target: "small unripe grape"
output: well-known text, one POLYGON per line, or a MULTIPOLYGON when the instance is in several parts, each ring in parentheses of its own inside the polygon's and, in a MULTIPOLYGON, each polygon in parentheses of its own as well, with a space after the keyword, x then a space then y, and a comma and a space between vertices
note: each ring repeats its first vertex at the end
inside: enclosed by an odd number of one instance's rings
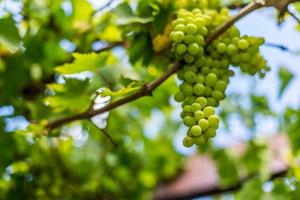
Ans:
POLYGON ((238 47, 243 50, 248 48, 249 44, 247 40, 245 39, 240 39, 238 42, 238 47))
POLYGON ((206 130, 206 136, 210 138, 211 138, 215 137, 216 133, 216 130, 214 128, 210 128, 206 130))
POLYGON ((214 88, 216 90, 224 92, 227 86, 227 83, 226 82, 222 80, 218 80, 215 85, 214 88))
POLYGON ((210 115, 208 118, 208 120, 210 127, 214 128, 218 128, 219 126, 219 120, 218 116, 217 116, 213 114, 214 115, 210 115))
POLYGON ((183 107, 183 111, 186 112, 192 112, 192 107, 190 105, 186 105, 184 106, 183 107))
POLYGON ((191 147, 193 144, 193 138, 188 136, 186 136, 183 141, 183 145, 186 147, 191 147))
POLYGON ((205 97, 201 97, 197 98, 195 102, 200 104, 202 109, 205 107, 206 107, 207 103, 207 101, 205 97))
POLYGON ((203 112, 205 116, 205 117, 209 118, 208 117, 215 114, 215 109, 213 107, 209 106, 205 108, 204 107, 203 112))
POLYGON ((183 24, 179 24, 175 26, 174 30, 177 31, 185 32, 185 25, 183 24))
POLYGON ((206 130, 209 126, 209 122, 205 119, 200 119, 198 123, 198 125, 203 129, 201 130, 206 130))
POLYGON ((200 29, 199 27, 199 32, 201 35, 206 36, 208 33, 208 31, 206 27, 201 27, 200 29))
POLYGON ((189 83, 193 83, 194 82, 196 78, 196 74, 193 72, 189 70, 190 71, 187 71, 185 72, 183 77, 185 81, 189 83))
POLYGON ((217 51, 220 53, 225 53, 227 49, 225 44, 223 43, 219 43, 217 46, 217 51))
POLYGON ((187 98, 186 103, 190 105, 195 102, 196 98, 195 96, 191 96, 187 98))
POLYGON ((224 99, 225 96, 223 92, 216 90, 212 92, 212 97, 217 100, 219 101, 220 100, 224 99))
POLYGON ((216 107, 219 105, 217 101, 213 98, 211 97, 207 97, 207 106, 211 106, 216 107))
POLYGON ((196 34, 197 32, 197 26, 194 24, 187 24, 185 28, 186 33, 189 34, 196 34))
POLYGON ((191 111, 194 112, 201 110, 201 105, 197 103, 193 103, 191 106, 191 111))
POLYGON ((174 95, 174 100, 178 102, 182 102, 186 99, 185 95, 181 92, 179 92, 174 95))
POLYGON ((196 125, 195 125, 191 127, 190 131, 194 137, 195 135, 196 137, 201 135, 202 130, 200 126, 196 125))
POLYGON ((205 141, 205 137, 201 135, 197 137, 194 137, 193 139, 193 143, 197 145, 200 145, 204 143, 205 141))
POLYGON ((192 55, 196 55, 199 51, 200 49, 198 44, 194 43, 193 43, 189 45, 188 48, 188 52, 192 55))
POLYGON ((186 63, 190 63, 194 62, 194 57, 191 55, 186 53, 184 56, 184 60, 186 63))
POLYGON ((205 116, 203 112, 201 111, 197 111, 194 113, 194 117, 196 121, 198 121, 204 118, 205 116))
POLYGON ((179 44, 176 48, 176 53, 180 55, 184 54, 187 50, 187 49, 186 45, 182 44, 179 44))
POLYGON ((195 39, 196 43, 200 45, 200 46, 204 46, 205 42, 204 37, 202 35, 198 34, 195 36, 195 39))
POLYGON ((205 80, 205 84, 208 86, 212 86, 216 83, 217 79, 217 78, 216 74, 212 73, 210 73, 206 76, 205 80))
POLYGON ((184 84, 182 84, 181 87, 181 91, 186 97, 194 95, 193 94, 193 88, 190 84, 186 83, 184 84))
POLYGON ((196 40, 194 36, 190 34, 187 35, 183 37, 185 38, 183 39, 186 44, 191 44, 195 42, 196 40))
POLYGON ((213 90, 209 87, 205 87, 204 93, 204 97, 205 95, 206 97, 211 95, 212 91, 213 90))
POLYGON ((178 43, 182 42, 185 38, 184 33, 181 31, 176 31, 173 35, 173 40, 178 43))
POLYGON ((201 68, 201 72, 205 75, 206 75, 210 72, 210 68, 206 66, 201 68))
POLYGON ((194 85, 193 90, 195 94, 199 96, 203 94, 205 90, 205 86, 203 84, 199 83, 198 83, 194 85))
POLYGON ((192 117, 190 116, 186 116, 185 118, 184 116, 183 122, 187 127, 191 127, 196 124, 196 120, 192 117))
POLYGON ((227 48, 227 52, 229 55, 233 55, 236 54, 238 50, 234 44, 229 44, 227 48))
POLYGON ((191 116, 192 118, 193 114, 190 112, 186 112, 182 111, 180 114, 180 117, 183 118, 187 116, 191 116))
POLYGON ((198 27, 203 27, 205 25, 205 21, 204 18, 200 17, 197 17, 194 21, 195 25, 198 27))
POLYGON ((199 75, 197 74, 195 82, 198 83, 202 84, 203 82, 204 84, 205 78, 203 75, 199 75))

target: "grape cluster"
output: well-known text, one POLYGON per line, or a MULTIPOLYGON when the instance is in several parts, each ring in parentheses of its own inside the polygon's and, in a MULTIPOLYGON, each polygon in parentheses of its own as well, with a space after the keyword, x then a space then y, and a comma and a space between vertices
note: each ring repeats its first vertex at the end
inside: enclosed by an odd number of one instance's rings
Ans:
POLYGON ((184 146, 189 147, 194 144, 199 145, 208 139, 216 135, 216 130, 219 126, 219 118, 215 113, 215 109, 226 96, 225 92, 229 82, 229 78, 235 74, 230 68, 229 70, 230 65, 235 66, 239 66, 242 72, 253 75, 259 73, 262 78, 267 70, 269 70, 264 59, 259 53, 259 47, 265 41, 261 38, 246 36, 240 36, 240 32, 236 27, 232 27, 210 44, 206 45, 205 38, 221 24, 229 18, 229 14, 227 9, 221 9, 218 13, 216 10, 206 9, 195 9, 191 11, 183 10, 179 10, 177 14, 177 19, 173 21, 173 29, 170 35, 172 42, 172 49, 175 53, 176 58, 185 62, 185 66, 178 72, 178 78, 183 81, 179 86, 179 91, 175 94, 174 99, 178 102, 182 102, 182 108, 181 117, 184 123, 188 128, 187 135, 183 141, 184 146))

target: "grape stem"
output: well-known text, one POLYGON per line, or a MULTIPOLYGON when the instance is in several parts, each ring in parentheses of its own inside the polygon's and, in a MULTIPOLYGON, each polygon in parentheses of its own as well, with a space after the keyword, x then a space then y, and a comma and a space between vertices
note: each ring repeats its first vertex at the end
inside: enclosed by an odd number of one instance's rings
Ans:
POLYGON ((264 6, 264 1, 253 1, 239 11, 236 15, 232 17, 227 21, 220 26, 211 34, 206 38, 206 45, 208 45, 218 37, 221 35, 228 29, 236 22, 248 14, 264 6))
MULTIPOLYGON (((143 85, 139 90, 132 94, 116 101, 109 104, 99 109, 93 110, 89 108, 85 111, 81 113, 71 116, 49 122, 45 128, 50 131, 61 126, 74 121, 88 119, 96 115, 106 112, 123 105, 127 103, 131 102, 145 96, 152 96, 152 92, 165 81, 173 74, 177 72, 180 68, 181 69, 184 63, 179 61, 167 70, 162 76, 150 83, 143 85)), ((249 4, 239 11, 239 13, 234 16, 227 21, 215 30, 211 35, 207 37, 206 42, 206 46, 209 44, 228 29, 237 21, 246 15, 255 10, 259 8, 264 6, 265 1, 261 1, 257 0, 249 4)), ((114 47, 112 46, 107 48, 110 49, 114 47)))

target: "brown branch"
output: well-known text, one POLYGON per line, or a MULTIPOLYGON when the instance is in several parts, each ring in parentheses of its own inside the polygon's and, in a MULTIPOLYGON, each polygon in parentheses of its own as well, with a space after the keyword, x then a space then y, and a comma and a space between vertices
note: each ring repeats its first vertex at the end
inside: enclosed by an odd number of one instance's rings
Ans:
MULTIPOLYGON (((145 96, 151 96, 153 91, 173 74, 177 71, 183 66, 183 62, 178 62, 170 68, 159 78, 148 84, 145 84, 141 89, 134 93, 117 101, 113 102, 102 108, 95 110, 88 110, 82 113, 72 116, 56 120, 48 123, 47 127, 46 127, 49 131, 56 128, 73 121, 78 120, 84 119, 88 119, 94 116, 111 110, 125 104, 145 96)), ((229 28, 237 21, 246 15, 255 10, 263 6, 264 5, 260 3, 254 2, 249 4, 244 8, 239 11, 239 13, 231 18, 218 28, 208 37, 206 41, 206 45, 210 44, 210 43, 229 28)), ((107 47, 108 49, 113 48, 111 47, 107 47)))
POLYGON ((263 3, 259 3, 258 1, 255 1, 250 3, 242 9, 234 16, 230 18, 230 19, 220 26, 210 35, 206 38, 206 45, 208 45, 219 36, 221 35, 237 21, 242 18, 246 15, 264 6, 263 3))
MULTIPOLYGON (((226 193, 230 192, 234 192, 242 188, 243 185, 252 178, 253 178, 257 175, 251 175, 242 179, 238 182, 228 187, 218 187, 212 188, 209 190, 194 193, 190 193, 188 194, 175 197, 169 197, 171 198, 165 197, 164 196, 163 200, 182 200, 197 198, 208 196, 217 195, 226 193)), ((288 171, 288 169, 285 169, 277 172, 275 172, 270 176, 269 181, 277 178, 284 177, 287 175, 288 171)), ((161 198, 153 198, 156 200, 162 200, 161 198)))

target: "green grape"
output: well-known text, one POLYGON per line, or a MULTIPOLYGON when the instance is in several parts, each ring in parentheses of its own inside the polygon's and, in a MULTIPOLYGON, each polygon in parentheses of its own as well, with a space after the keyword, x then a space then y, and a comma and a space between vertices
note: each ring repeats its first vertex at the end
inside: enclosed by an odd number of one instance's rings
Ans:
POLYGON ((207 97, 207 106, 211 106, 216 107, 218 106, 218 102, 213 98, 211 97, 207 97))
POLYGON ((199 27, 199 32, 201 35, 206 36, 208 33, 208 29, 205 27, 201 27, 200 29, 199 27))
POLYGON ((243 50, 248 48, 249 44, 247 40, 245 39, 240 39, 238 42, 238 47, 243 50))
POLYGON ((205 119, 201 119, 198 121, 198 125, 203 129, 201 130, 206 130, 209 126, 209 122, 205 119))
POLYGON ((195 96, 191 96, 187 98, 186 103, 190 105, 195 102, 196 98, 195 96))
POLYGON ((223 99, 224 99, 225 96, 223 92, 216 90, 212 92, 212 96, 215 100, 219 101, 223 99))
POLYGON ((191 111, 194 112, 201 110, 201 105, 198 103, 193 103, 191 106, 191 111))
POLYGON ((182 102, 186 99, 185 95, 181 92, 179 92, 174 95, 174 100, 178 102, 182 102))
POLYGON ((176 53, 180 55, 184 54, 187 50, 187 49, 186 45, 182 44, 179 44, 176 48, 176 53))
POLYGON ((189 83, 193 83, 194 82, 196 78, 196 74, 193 72, 189 70, 190 71, 186 71, 183 76, 184 80, 189 83))
POLYGON ((196 137, 201 135, 202 130, 200 126, 196 125, 195 125, 191 127, 190 131, 193 136, 197 136, 196 137))
POLYGON ((204 83, 205 79, 205 77, 203 75, 199 74, 197 74, 195 81, 195 82, 200 84, 204 83))
POLYGON ((203 84, 199 83, 198 83, 194 85, 193 90, 196 95, 198 95, 198 96, 203 94, 205 90, 205 86, 203 84))
POLYGON ((191 55, 186 53, 184 56, 184 59, 186 63, 190 63, 194 62, 194 57, 191 55))
POLYGON ((215 109, 211 106, 207 106, 207 107, 203 109, 204 116, 207 118, 210 116, 215 114, 215 109))
POLYGON ((183 111, 186 112, 192 112, 192 106, 188 105, 184 105, 186 106, 183 106, 183 111))
POLYGON ((186 33, 189 34, 196 34, 197 32, 197 26, 194 24, 187 24, 185 28, 186 33))
POLYGON ((173 36, 173 40, 178 43, 182 42, 185 38, 184 33, 182 31, 178 31, 174 33, 173 36))
POLYGON ((217 79, 217 75, 213 73, 209 73, 205 78, 205 84, 208 86, 212 86, 216 83, 217 79))
POLYGON ((206 133, 207 137, 211 138, 215 137, 216 133, 216 129, 212 128, 210 128, 206 130, 206 133))
POLYGON ((206 107, 207 103, 207 101, 205 97, 201 97, 197 98, 195 102, 200 104, 202 109, 205 107, 206 107))
POLYGON ((201 135, 197 137, 193 137, 193 143, 197 145, 200 145, 204 143, 205 141, 205 137, 201 135))
POLYGON ((190 84, 186 83, 182 83, 180 87, 181 87, 181 92, 187 97, 194 95, 193 94, 193 88, 190 84))
POLYGON ((205 41, 203 36, 199 34, 198 33, 195 37, 195 42, 201 46, 204 46, 205 45, 205 41))
POLYGON ((205 25, 205 21, 203 17, 198 17, 194 20, 194 24, 198 27, 203 27, 205 25))
POLYGON ((196 111, 194 114, 194 117, 196 121, 198 121, 204 118, 205 116, 203 112, 199 110, 200 111, 196 111))
POLYGON ((219 120, 218 116, 217 116, 213 114, 214 115, 210 115, 208 118, 208 120, 210 127, 214 128, 218 128, 219 126, 219 120))
MULTIPOLYGON (((194 36, 190 34, 187 34, 187 35, 183 37, 183 41, 187 44, 191 44, 195 42, 196 42, 196 40, 194 36)), ((174 36, 175 38, 175 35, 174 36)))
POLYGON ((210 68, 206 66, 204 67, 202 67, 201 72, 205 75, 206 75, 210 72, 210 68))
POLYGON ((185 28, 186 29, 184 24, 179 24, 175 26, 174 30, 177 31, 185 32, 185 28))
POLYGON ((227 84, 226 82, 222 80, 218 80, 214 86, 214 89, 220 91, 224 92, 226 90, 227 84))
POLYGON ((196 120, 192 117, 191 116, 187 116, 183 118, 183 123, 188 127, 190 127, 196 124, 196 120))
POLYGON ((196 55, 199 51, 200 49, 198 44, 197 43, 193 43, 189 45, 188 48, 188 52, 192 55, 196 55))
POLYGON ((193 144, 193 138, 188 136, 186 136, 183 141, 183 145, 186 147, 191 147, 193 144))
POLYGON ((210 96, 212 92, 212 89, 209 87, 205 87, 204 94, 204 96, 210 96))
POLYGON ((217 46, 217 51, 220 53, 225 53, 227 49, 226 44, 222 43, 219 43, 217 46))
POLYGON ((229 55, 233 55, 237 53, 238 51, 238 50, 234 44, 229 44, 227 47, 227 52, 229 55))
POLYGON ((192 118, 193 114, 190 112, 186 112, 182 111, 180 114, 180 117, 183 118, 187 116, 191 116, 192 118))

